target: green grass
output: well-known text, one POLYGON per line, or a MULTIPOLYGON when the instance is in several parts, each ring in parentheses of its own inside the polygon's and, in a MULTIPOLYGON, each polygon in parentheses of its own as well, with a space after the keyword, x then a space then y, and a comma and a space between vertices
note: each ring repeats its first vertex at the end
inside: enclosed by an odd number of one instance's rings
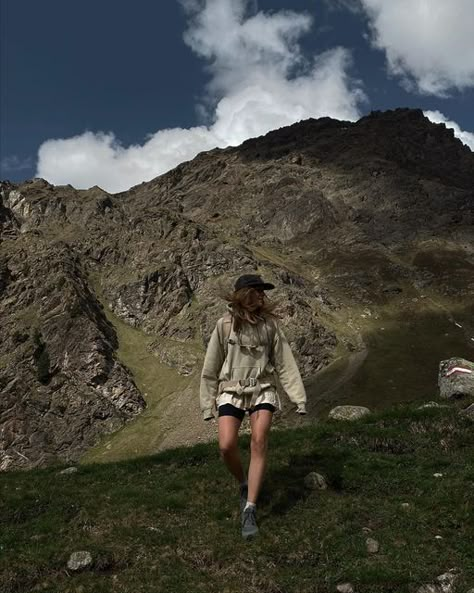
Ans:
MULTIPOLYGON (((147 404, 146 410, 118 431, 102 439, 98 445, 88 450, 81 460, 83 463, 115 461, 150 454, 157 450, 168 429, 161 421, 168 403, 175 393, 184 390, 192 381, 196 381, 196 373, 190 376, 182 376, 174 369, 160 362, 157 356, 152 353, 149 348, 150 344, 158 340, 156 336, 147 334, 126 324, 110 311, 106 303, 102 300, 105 314, 114 327, 119 341, 118 358, 132 373, 135 381, 147 404)), ((196 347, 192 344, 188 349, 196 354, 196 347)), ((164 344, 166 339, 158 338, 164 344)))
MULTIPOLYGON (((352 404, 367 406, 371 409, 389 408, 395 404, 436 399, 438 391, 437 381, 439 361, 456 356, 472 360, 472 342, 468 339, 471 334, 457 327, 453 321, 453 317, 465 327, 469 324, 469 310, 460 308, 453 309, 451 318, 443 311, 429 303, 424 303, 400 310, 388 305, 375 310, 375 315, 360 318, 359 327, 367 349, 365 358, 356 353, 348 355, 342 351, 340 356, 308 382, 307 389, 309 400, 318 413, 325 413, 335 405, 352 404), (341 381, 349 367, 355 360, 354 371, 345 381, 341 381)), ((352 318, 357 319, 357 311, 352 318)))
MULTIPOLYGON (((240 537, 237 487, 220 460, 216 443, 169 450, 158 455, 121 462, 80 466, 76 475, 57 475, 62 466, 4 474, 0 488, 0 591, 7 593, 33 591, 139 593, 143 592, 314 593, 334 591, 337 583, 350 580, 360 593, 410 593, 452 567, 460 568, 459 592, 474 587, 474 436, 471 422, 459 416, 454 407, 419 411, 406 406, 380 413, 353 424, 328 422, 292 430, 271 431, 267 473, 258 506, 260 537, 250 543, 240 537), (66 569, 69 554, 77 550, 90 550, 94 561, 92 568, 76 574, 66 569), (315 492, 304 489, 304 478, 311 470, 325 474, 330 484, 329 490, 315 492), (370 536, 378 540, 382 549, 375 556, 366 553, 364 528, 371 529, 370 536), (411 505, 407 510, 400 507, 405 501, 411 505)), ((249 436, 243 434, 240 441, 244 462, 248 462, 249 436)))

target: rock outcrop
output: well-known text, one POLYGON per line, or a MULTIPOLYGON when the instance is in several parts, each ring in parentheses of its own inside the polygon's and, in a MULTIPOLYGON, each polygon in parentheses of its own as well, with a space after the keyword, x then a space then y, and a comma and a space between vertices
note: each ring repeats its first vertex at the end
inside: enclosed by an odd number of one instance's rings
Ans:
POLYGON ((440 392, 440 397, 446 399, 469 397, 474 398, 474 363, 465 359, 453 357, 447 360, 441 361, 439 366, 438 381, 440 392))
POLYGON ((114 329, 106 319, 101 306, 89 288, 78 256, 65 244, 47 245, 34 238, 28 246, 10 252, 7 264, 0 308, 1 317, 0 336, 2 347, 0 374, 1 408, 0 447, 0 468, 34 466, 57 460, 73 460, 97 441, 101 434, 116 430, 143 409, 145 402, 128 370, 114 356, 118 345, 114 329))

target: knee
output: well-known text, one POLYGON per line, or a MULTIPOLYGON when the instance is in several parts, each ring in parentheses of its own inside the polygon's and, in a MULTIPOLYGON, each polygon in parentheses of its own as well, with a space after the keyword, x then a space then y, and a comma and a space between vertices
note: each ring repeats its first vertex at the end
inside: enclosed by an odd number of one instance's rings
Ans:
POLYGON ((219 448, 221 457, 225 458, 233 455, 237 449, 237 444, 235 443, 230 442, 228 443, 224 443, 220 444, 219 448))
POLYGON ((260 455, 262 455, 266 453, 268 443, 268 439, 267 439, 263 437, 252 437, 251 442, 251 452, 260 455))

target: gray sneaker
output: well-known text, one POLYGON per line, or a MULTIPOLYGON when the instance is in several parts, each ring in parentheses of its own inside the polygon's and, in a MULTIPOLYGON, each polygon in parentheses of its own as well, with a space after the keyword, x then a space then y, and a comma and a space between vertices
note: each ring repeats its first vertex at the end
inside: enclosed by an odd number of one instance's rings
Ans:
POLYGON ((241 516, 243 512, 247 502, 248 496, 248 485, 246 485, 240 487, 240 514, 241 516))
POLYGON ((256 511, 254 506, 243 511, 242 516, 242 537, 245 539, 251 538, 257 534, 259 530, 256 521, 256 511))

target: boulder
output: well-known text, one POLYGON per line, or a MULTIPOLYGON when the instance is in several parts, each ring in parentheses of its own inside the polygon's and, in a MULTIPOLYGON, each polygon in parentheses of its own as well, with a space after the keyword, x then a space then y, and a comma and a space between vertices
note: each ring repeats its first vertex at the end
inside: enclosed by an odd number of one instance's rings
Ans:
POLYGON ((440 392, 440 397, 446 399, 458 398, 467 396, 474 397, 474 363, 470 361, 460 358, 451 358, 440 362, 439 368, 438 381, 440 392))
POLYGON ((342 406, 338 406, 334 408, 330 411, 328 416, 330 419, 341 420, 356 420, 368 415, 372 412, 367 408, 362 406, 344 405, 342 406))

